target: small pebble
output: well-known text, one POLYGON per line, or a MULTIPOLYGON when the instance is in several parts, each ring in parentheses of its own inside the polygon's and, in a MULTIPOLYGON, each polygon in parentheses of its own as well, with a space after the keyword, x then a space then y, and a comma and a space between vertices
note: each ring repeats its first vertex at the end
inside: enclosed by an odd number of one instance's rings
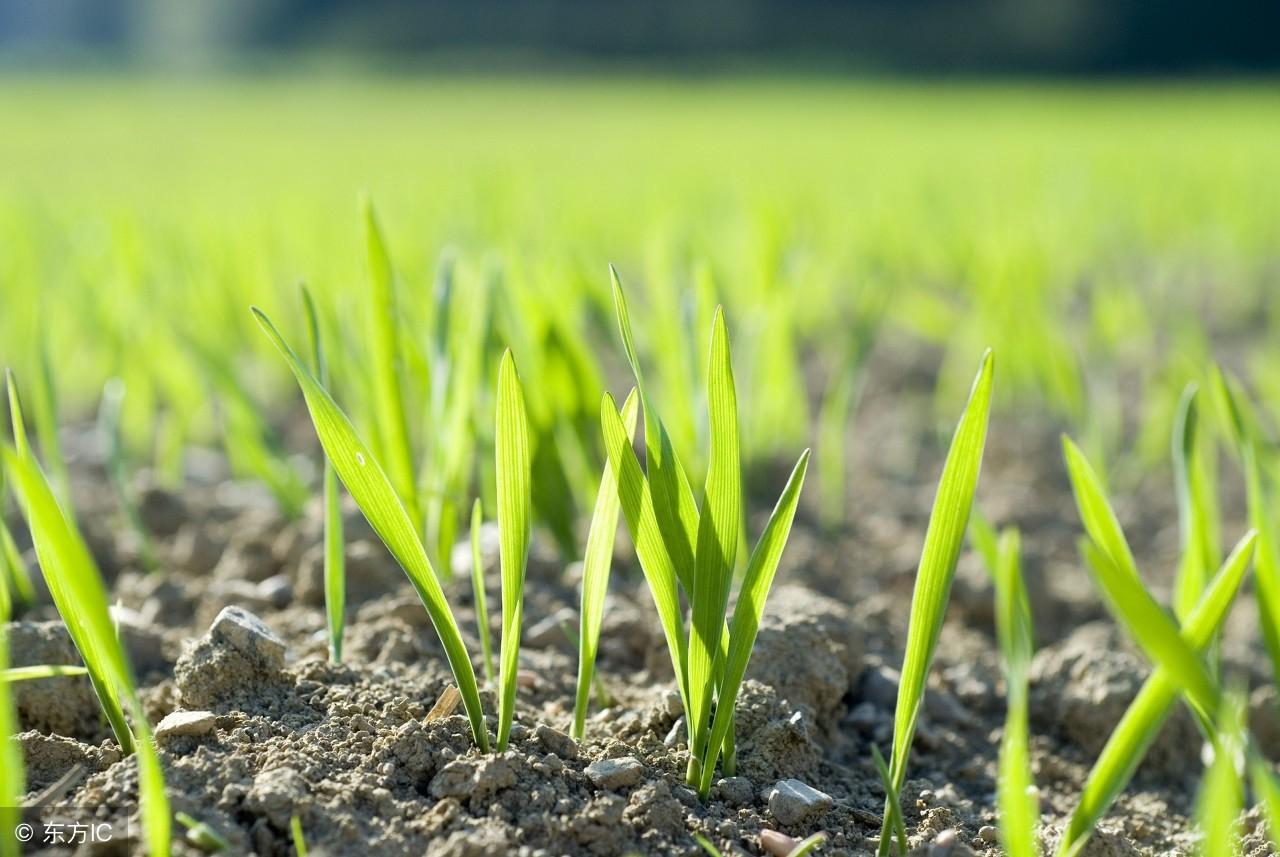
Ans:
POLYGON ((830 809, 834 800, 828 795, 797 779, 786 779, 778 782, 768 793, 768 803, 770 811, 780 824, 790 827, 802 824, 830 809))
POLYGON ((994 826, 986 825, 979 829, 978 833, 978 837, 982 842, 992 844, 996 843, 999 838, 998 830, 994 826))
POLYGON ((200 736, 208 734, 214 731, 216 727, 216 715, 209 711, 174 711, 164 717, 155 727, 154 734, 157 739, 161 739, 185 736, 200 736))
POLYGON ((617 759, 605 759, 594 762, 586 767, 585 772, 589 779, 598 787, 604 789, 617 789, 635 785, 642 779, 645 766, 635 757, 624 757, 617 759))

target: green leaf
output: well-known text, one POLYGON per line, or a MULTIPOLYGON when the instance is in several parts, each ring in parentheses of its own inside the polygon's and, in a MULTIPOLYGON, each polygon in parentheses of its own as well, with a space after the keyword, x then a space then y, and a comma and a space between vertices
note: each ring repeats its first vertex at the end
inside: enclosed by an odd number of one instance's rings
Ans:
MULTIPOLYGON (((928 526, 912 600, 905 655, 895 715, 894 737, 890 767, 894 792, 899 791, 906 777, 907 762, 928 675, 939 637, 957 562, 965 536, 984 449, 991 398, 993 359, 989 350, 984 356, 965 409, 958 425, 943 469, 928 526)), ((882 834, 881 854, 886 846, 887 828, 882 834)))
MULTIPOLYGON (((1080 853, 1097 823, 1133 775, 1176 701, 1180 687, 1179 683, 1166 667, 1157 665, 1110 736, 1087 778, 1078 804, 1073 812, 1057 851, 1059 857, 1071 857, 1080 853)), ((1183 639, 1193 650, 1201 651, 1210 644, 1224 622, 1249 566, 1258 538, 1252 530, 1242 538, 1206 588, 1197 605, 1188 615, 1180 632, 1183 639)))
MULTIPOLYGON (((336 472, 326 456, 323 466, 324 543, 323 573, 326 611, 329 637, 329 655, 332 662, 341 663, 345 618, 345 550, 339 486, 336 472)), ((322 343, 318 315, 309 290, 303 285, 301 292, 312 351, 312 366, 315 375, 321 385, 327 387, 329 383, 328 367, 322 343)))
POLYGON ((731 729, 735 702, 752 653, 766 601, 791 529, 810 458, 810 450, 805 450, 799 458, 783 491, 750 558, 729 629, 729 649, 718 695, 719 701, 712 724, 698 790, 704 795, 709 791, 713 777, 715 760, 731 729))
POLYGON ((901 807, 898 788, 893 781, 893 777, 888 765, 877 747, 873 744, 871 748, 872 756, 886 794, 886 807, 878 851, 879 855, 887 855, 892 847, 895 837, 898 857, 907 857, 910 851, 906 833, 904 817, 901 807))
POLYGON ((296 857, 308 857, 308 849, 305 840, 299 816, 296 813, 291 816, 290 825, 292 842, 294 846, 296 857))
POLYGON ((1216 447, 1202 435, 1198 413, 1196 384, 1189 384, 1181 398, 1172 438, 1172 454, 1179 513, 1179 527, 1182 540, 1181 555, 1175 586, 1174 606, 1177 615, 1182 619, 1196 603, 1212 570, 1218 565, 1216 526, 1217 512, 1209 460, 1216 447))
POLYGON ((998 801, 1001 824, 1001 840, 1008 857, 1035 857, 1038 853, 1036 842, 1038 802, 1033 781, 1029 749, 1028 674, 1032 652, 1031 616, 1020 568, 1020 540, 1017 530, 1008 529, 999 538, 995 575, 997 629, 1006 666, 1007 711, 999 758, 998 801))
POLYGON ((175 814, 175 818, 187 829, 187 840, 206 853, 221 853, 229 851, 231 847, 229 842, 211 826, 204 822, 198 820, 186 813, 180 811, 175 814))
POLYGON ((394 277, 383 237, 370 199, 366 195, 361 197, 361 213, 365 234, 370 302, 371 375, 378 452, 386 463, 386 472, 416 530, 421 526, 413 459, 403 392, 404 357, 400 341, 394 277))
POLYGON ((528 418, 523 393, 513 358, 508 349, 500 362, 495 427, 495 445, 503 620, 500 659, 498 753, 507 748, 514 711, 523 605, 523 592, 530 537, 531 471, 528 418))
POLYGON ((813 852, 817 847, 826 841, 828 835, 824 832, 818 832, 809 836, 797 843, 795 847, 785 856, 788 857, 802 857, 813 852))
POLYGON ((484 566, 481 546, 482 504, 480 498, 476 498, 472 508, 470 527, 471 569, 472 586, 478 632, 482 650, 486 683, 492 685, 495 679, 495 673, 486 600, 486 589, 484 579, 484 566))
POLYGON ((674 569, 681 586, 690 594, 694 591, 694 551, 699 525, 697 508, 686 472, 676 454, 666 427, 661 419, 645 384, 634 342, 628 307, 617 270, 610 266, 615 309, 625 351, 635 379, 642 406, 645 432, 646 468, 655 515, 674 569))
POLYGON ((1247 700, 1242 692, 1230 692, 1224 698, 1216 731, 1217 739, 1214 758, 1205 773, 1197 800, 1196 816, 1202 833, 1201 857, 1235 857, 1240 837, 1239 817, 1243 806, 1243 785, 1239 773, 1245 747, 1245 715, 1247 700))
POLYGON ((0 668, 0 683, 59 677, 83 676, 88 674, 88 669, 84 667, 60 665, 36 665, 30 666, 7 668, 0 668))
POLYGON ((1192 706, 1204 722, 1211 724, 1216 717, 1218 701, 1217 687, 1196 652, 1183 641, 1173 620, 1151 597, 1138 576, 1122 532, 1094 472, 1085 457, 1069 438, 1064 438, 1064 449, 1068 470, 1082 518, 1093 540, 1086 545, 1086 558, 1097 582, 1117 618, 1153 662, 1167 667, 1185 688, 1192 706), (1121 569, 1115 558, 1120 553, 1131 566, 1121 569))
POLYGON ((617 478, 620 504, 643 572, 660 619, 684 708, 688 711, 688 695, 686 665, 686 646, 675 570, 660 531, 649 484, 642 473, 626 429, 612 397, 606 393, 601 403, 601 423, 610 465, 617 478))
MULTIPOLYGON (((742 499, 736 400, 727 331, 722 313, 718 308, 714 320, 708 375, 708 397, 711 455, 699 524, 692 601, 692 629, 689 651, 690 720, 694 737, 690 749, 694 758, 702 761, 704 768, 714 767, 715 758, 704 756, 713 692, 713 665, 720 651, 742 520, 742 499)), ((723 697, 731 707, 736 694, 723 697)))
MULTIPOLYGON (((611 566, 620 508, 617 484, 612 467, 606 460, 590 525, 584 554, 581 590, 580 629, 578 636, 579 661, 572 736, 580 741, 585 735, 585 723, 590 696, 611 566)), ((638 416, 638 397, 634 389, 623 403, 622 418, 629 438, 633 440, 638 416)))
POLYGON ((458 626, 410 516, 386 474, 368 446, 358 437, 351 422, 281 336, 264 313, 253 307, 253 312, 259 324, 284 357, 300 386, 320 442, 339 477, 371 525, 405 572, 423 603, 443 646, 469 718, 476 744, 486 752, 489 746, 475 674, 458 626))

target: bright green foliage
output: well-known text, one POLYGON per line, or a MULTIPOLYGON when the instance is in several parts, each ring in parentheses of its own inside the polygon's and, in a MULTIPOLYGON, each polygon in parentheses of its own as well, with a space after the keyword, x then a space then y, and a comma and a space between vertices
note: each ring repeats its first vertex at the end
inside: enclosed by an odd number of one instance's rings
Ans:
MULTIPOLYGON (((341 662, 345 617, 345 549, 339 485, 337 474, 327 456, 323 465, 324 552, 323 563, 323 575, 329 643, 329 658, 334 663, 341 662)), ((312 369, 321 386, 329 387, 329 372, 321 337, 318 314, 309 290, 304 285, 301 291, 312 354, 312 369)))
POLYGON ((475 674, 458 626, 413 522, 377 458, 356 433, 349 419, 262 312, 255 308, 253 312, 262 328, 286 360, 302 391, 322 446, 339 477, 373 528, 406 573, 426 608, 444 649, 464 704, 477 745, 487 751, 489 744, 475 674))
POLYGON ((46 340, 42 340, 38 349, 38 370, 34 375, 36 382, 33 386, 31 413, 39 443, 41 456, 50 475, 50 480, 60 505, 72 521, 75 516, 69 475, 58 434, 59 422, 59 407, 56 382, 46 340))
POLYGON ((809 836, 802 840, 788 853, 786 857, 802 857, 813 852, 820 845, 828 838, 826 832, 819 832, 809 836))
POLYGON ((1152 661, 1169 667, 1171 673, 1187 692, 1190 704, 1211 734, 1219 699, 1218 689, 1199 656, 1182 638, 1174 622, 1148 593, 1139 576, 1126 540, 1095 473, 1085 457, 1070 439, 1064 437, 1063 442, 1068 471, 1084 525, 1092 540, 1084 547, 1088 563, 1113 612, 1152 661))
POLYGON ((688 593, 692 607, 692 628, 690 636, 688 677, 689 685, 689 715, 693 738, 692 759, 706 759, 706 745, 716 678, 713 668, 721 650, 728 601, 735 566, 742 512, 741 476, 737 421, 737 402, 734 387, 727 332, 722 311, 717 310, 713 326, 707 397, 710 420, 711 456, 699 521, 692 592, 688 593))
MULTIPOLYGON (((1176 676, 1162 665, 1157 665, 1111 735, 1090 772, 1076 808, 1056 852, 1062 857, 1079 854, 1095 826, 1133 775, 1177 699, 1181 686, 1176 676)), ((1257 538, 1251 531, 1238 543, 1209 584, 1197 605, 1188 615, 1180 632, 1183 640, 1195 651, 1205 650, 1221 628, 1247 571, 1257 538)))
POLYGON ((1218 512, 1214 488, 1213 464, 1216 447, 1201 425, 1197 403, 1197 387, 1192 383, 1186 388, 1180 401, 1172 438, 1172 452, 1179 513, 1179 526, 1182 540, 1181 557, 1175 589, 1174 608, 1182 620, 1197 602, 1210 574, 1221 560, 1217 529, 1218 512))
POLYGON ((14 602, 22 604, 33 603, 35 595, 30 573, 5 520, 4 511, 8 494, 5 484, 4 468, 0 466, 0 598, 6 606, 6 614, 10 613, 14 602))
MULTIPOLYGON (((606 461, 589 529, 583 561, 579 632, 577 641, 579 658, 572 736, 580 741, 585 736, 585 723, 592 685, 595 673, 594 669, 610 573, 619 514, 619 495, 612 468, 606 461)), ((638 398, 634 389, 623 404, 622 417, 629 439, 634 437, 638 413, 638 398)))
POLYGON ((415 529, 421 527, 414 465, 403 392, 404 356, 401 346, 394 275, 383 237, 370 200, 365 195, 361 200, 361 213, 365 234, 370 305, 370 328, 369 335, 376 446, 389 478, 415 529))
POLYGON ((481 646, 486 683, 492 685, 495 677, 495 673, 486 600, 486 589, 484 579, 484 567, 480 540, 482 520, 482 502, 477 497, 473 504, 470 523, 471 577, 478 633, 481 646))
POLYGON ((1259 627, 1272 667, 1274 679, 1280 684, 1280 536, 1277 532, 1273 498, 1269 492, 1264 476, 1257 430, 1258 418, 1238 381, 1215 366, 1211 374, 1211 387, 1221 408, 1226 414, 1226 423, 1244 475, 1250 525, 1258 532, 1257 552, 1255 557, 1259 627))
POLYGON ((715 315, 709 358, 708 391, 712 455, 701 513, 697 508, 686 476, 646 390, 635 349, 626 301, 614 272, 614 300, 624 344, 635 375, 645 423, 647 475, 641 468, 613 398, 606 395, 601 407, 601 420, 610 467, 616 475, 620 504, 659 615, 685 711, 691 752, 686 781, 704 796, 709 792, 717 761, 724 750, 726 769, 732 769, 731 736, 733 705, 747 665, 766 598, 790 530, 808 462, 808 452, 802 455, 751 557, 729 628, 726 617, 741 523, 741 489, 736 422, 736 404, 726 323, 721 312, 715 315), (691 605, 692 621, 687 637, 679 599, 682 588, 691 605))
POLYGON ((39 563, 52 598, 87 669, 92 684, 123 753, 137 752, 139 772, 139 798, 147 842, 153 857, 168 857, 171 818, 161 769, 141 702, 138 698, 132 672, 108 612, 106 591, 100 574, 77 528, 64 514, 27 443, 16 385, 10 374, 8 388, 16 448, 2 447, 0 455, 19 497, 30 528, 39 563), (133 720, 133 732, 124 716, 126 706, 133 720))
POLYGON ((1235 857, 1240 836, 1239 817, 1241 813, 1244 787, 1241 776, 1246 745, 1245 716, 1247 701, 1243 693, 1232 692, 1225 695, 1217 726, 1214 758, 1204 775, 1197 800, 1196 816, 1202 833, 1200 853, 1204 857, 1235 857))
POLYGON ((0 668, 0 683, 58 677, 82 676, 88 674, 87 668, 83 667, 60 665, 36 665, 30 666, 7 668, 0 668))
POLYGON ((524 581, 529 549, 531 488, 528 418, 519 377, 510 351, 505 351, 499 368, 498 395, 495 422, 495 445, 503 619, 501 643, 499 689, 499 720, 496 750, 502 753, 507 747, 514 712, 523 606, 524 581))
POLYGON ((1001 826, 1001 839, 1008 857, 1037 857, 1036 832, 1038 812, 1038 799, 1032 774, 1029 747, 1028 676, 1033 648, 1032 621, 1029 603, 1020 567, 1020 537, 1016 529, 1007 529, 1000 536, 995 567, 997 631, 1005 664, 1007 713, 999 758, 998 798, 1001 826))
POLYGON ((872 744, 871 753, 886 796, 885 817, 878 850, 880 854, 888 854, 891 848, 895 848, 898 857, 906 857, 910 850, 907 838, 904 818, 900 802, 899 787, 894 784, 892 774, 878 747, 872 744))
POLYGON ((295 851, 296 857, 308 857, 308 849, 305 840, 299 816, 296 814, 292 814, 290 822, 291 836, 295 851))
MULTIPOLYGON (((890 762, 890 797, 895 796, 905 782, 909 753, 930 667, 937 645, 953 578, 969 519, 984 449, 991 401, 993 358, 989 350, 984 356, 963 414, 959 422, 943 469, 929 522, 913 594, 906 647, 894 722, 894 739, 890 762)), ((880 854, 885 855, 889 846, 889 813, 887 808, 881 835, 880 854)))
POLYGON ((198 820, 186 813, 180 811, 175 814, 175 819, 187 829, 186 839, 206 853, 223 853, 230 850, 230 843, 212 827, 206 823, 198 820))

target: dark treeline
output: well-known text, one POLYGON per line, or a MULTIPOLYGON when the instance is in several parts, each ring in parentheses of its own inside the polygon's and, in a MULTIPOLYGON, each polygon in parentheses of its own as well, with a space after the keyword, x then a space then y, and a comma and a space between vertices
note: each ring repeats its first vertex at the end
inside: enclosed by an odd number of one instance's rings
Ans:
POLYGON ((194 56, 213 61, 242 54, 284 54, 329 50, 411 61, 473 56, 479 63, 508 55, 519 60, 607 60, 675 62, 693 66, 742 61, 869 70, 1065 73, 1143 73, 1275 70, 1280 64, 1280 0, 803 0, 329 0, 0 0, 0 56, 12 62, 50 63, 83 57, 161 63, 194 56))

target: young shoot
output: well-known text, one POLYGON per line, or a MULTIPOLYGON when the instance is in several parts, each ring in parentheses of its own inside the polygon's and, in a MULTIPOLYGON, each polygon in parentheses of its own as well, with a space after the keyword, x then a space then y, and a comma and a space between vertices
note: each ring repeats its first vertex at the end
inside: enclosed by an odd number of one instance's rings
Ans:
POLYGON ((530 541, 531 468, 529 442, 529 427, 523 393, 514 360, 509 350, 503 354, 499 369, 498 395, 495 419, 495 454, 503 614, 498 695, 499 719, 496 750, 501 753, 507 749, 514 713, 523 607, 524 581, 530 541))
POLYGON ((731 732, 735 702, 755 640, 765 602, 790 531, 808 463, 808 451, 802 454, 748 563, 730 625, 727 619, 741 525, 742 503, 737 406, 727 329, 722 310, 714 316, 708 367, 707 396, 711 453, 701 510, 696 505, 689 482, 643 383, 625 299, 616 272, 612 272, 615 302, 623 343, 634 373, 645 426, 646 468, 642 471, 624 420, 611 396, 606 395, 601 408, 602 427, 611 470, 617 481, 620 505, 662 625, 684 709, 690 757, 685 779, 704 798, 709 792, 723 750, 726 772, 732 771, 731 732), (682 591, 690 606, 691 622, 686 630, 680 599, 682 591))
POLYGON ((913 593, 906 646, 894 721, 894 735, 886 785, 886 807, 878 852, 882 857, 890 852, 894 805, 906 777, 909 754, 932 660, 935 653, 955 571, 971 511, 985 445, 992 390, 993 358, 989 350, 983 357, 964 412, 958 424, 942 472, 927 530, 913 593))

